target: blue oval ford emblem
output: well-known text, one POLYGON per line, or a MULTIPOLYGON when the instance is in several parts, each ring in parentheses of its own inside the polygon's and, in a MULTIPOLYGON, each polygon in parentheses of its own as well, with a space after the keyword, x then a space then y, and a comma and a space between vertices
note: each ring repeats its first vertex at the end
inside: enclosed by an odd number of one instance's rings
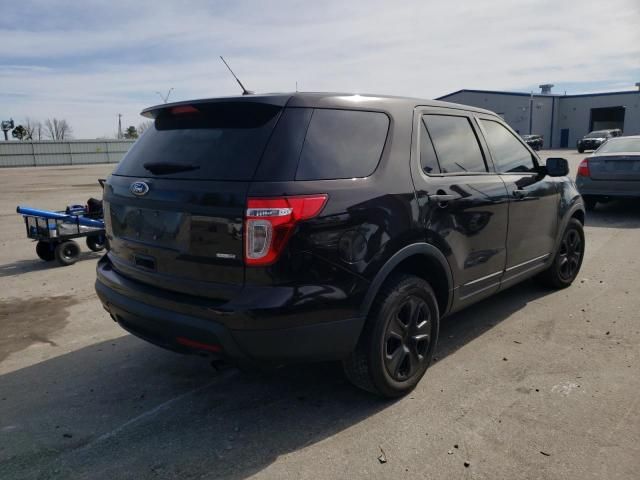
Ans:
POLYGON ((149 185, 146 183, 141 181, 137 181, 133 183, 132 183, 130 187, 130 192, 137 196, 142 196, 148 193, 149 189, 149 185))

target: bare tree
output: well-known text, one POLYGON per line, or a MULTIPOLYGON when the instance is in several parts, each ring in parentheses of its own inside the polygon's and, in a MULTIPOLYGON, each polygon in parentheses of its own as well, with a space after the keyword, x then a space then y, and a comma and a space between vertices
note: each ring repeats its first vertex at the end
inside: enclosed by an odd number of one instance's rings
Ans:
POLYGON ((34 138, 34 139, 37 138, 38 142, 42 140, 44 136, 44 130, 42 122, 38 120, 35 125, 34 138))
POLYGON ((142 122, 138 125, 137 130, 138 134, 141 135, 148 129, 154 126, 154 122, 150 120, 147 120, 142 122))
POLYGON ((61 141, 65 139, 71 138, 72 129, 68 123, 65 119, 60 119, 55 118, 51 119, 46 119, 44 123, 44 136, 52 140, 61 141))
POLYGON ((43 126, 41 121, 32 119, 28 117, 24 120, 23 126, 27 133, 25 140, 34 141, 41 141, 43 137, 43 126))

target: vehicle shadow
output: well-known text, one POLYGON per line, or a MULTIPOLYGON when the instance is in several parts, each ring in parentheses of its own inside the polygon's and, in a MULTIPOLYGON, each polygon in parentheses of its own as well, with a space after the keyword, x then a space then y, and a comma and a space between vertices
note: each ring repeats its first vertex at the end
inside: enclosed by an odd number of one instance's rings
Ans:
POLYGON ((587 212, 585 223, 586 227, 613 228, 640 228, 640 202, 636 199, 622 199, 620 200, 615 200, 605 203, 598 203, 595 210, 587 212))
MULTIPOLYGON (((6 277, 10 277, 30 272, 40 271, 55 268, 62 268, 64 267, 55 261, 46 262, 38 258, 23 260, 17 260, 13 262, 1 265, 0 266, 0 278, 6 277)), ((94 260, 98 259, 102 256, 102 252, 81 252, 77 261, 80 262, 87 260, 94 260)))
MULTIPOLYGON (((231 367, 216 373, 203 358, 166 352, 128 335, 115 340, 103 342, 0 376, 0 478, 245 478, 266 468, 279 457, 324 440, 405 400, 387 401, 357 390, 346 381, 337 363, 290 366, 273 371, 245 373, 231 367)), ((437 356, 440 361, 507 318, 530 301, 545 295, 547 291, 527 282, 480 304, 477 308, 457 314, 444 321, 437 356)), ((429 390, 421 386, 415 394, 427 395, 429 390)), ((379 452, 371 452, 374 463, 379 452)))

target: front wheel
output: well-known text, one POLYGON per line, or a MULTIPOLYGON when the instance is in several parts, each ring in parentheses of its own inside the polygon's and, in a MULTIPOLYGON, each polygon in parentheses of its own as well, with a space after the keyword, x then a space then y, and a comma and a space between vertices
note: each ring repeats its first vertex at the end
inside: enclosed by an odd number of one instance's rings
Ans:
POLYGON ((424 375, 431 361, 436 346, 439 328, 439 314, 437 300, 429 283, 419 277, 403 274, 390 277, 376 297, 361 337, 355 351, 342 363, 347 377, 357 387, 382 396, 391 398, 405 395, 413 389, 424 375))
POLYGON ((71 240, 67 240, 57 245, 55 251, 55 257, 59 264, 66 266, 74 264, 77 260, 80 254, 80 247, 76 242, 71 240))
POLYGON ((585 245, 585 238, 582 224, 577 219, 572 218, 566 228, 564 233, 558 250, 551 266, 545 271, 538 275, 538 279, 545 285, 551 288, 560 289, 570 286, 578 275, 584 257, 585 245))

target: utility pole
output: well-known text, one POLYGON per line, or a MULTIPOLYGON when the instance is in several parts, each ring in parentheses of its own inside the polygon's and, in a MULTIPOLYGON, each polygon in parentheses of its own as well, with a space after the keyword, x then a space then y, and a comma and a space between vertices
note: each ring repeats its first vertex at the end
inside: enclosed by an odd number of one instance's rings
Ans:
POLYGON ((118 128, 117 137, 118 139, 122 139, 123 137, 121 121, 122 114, 119 113, 118 116, 118 128))
POLYGON ((533 93, 532 90, 530 94, 529 105, 529 113, 530 111, 529 120, 529 133, 531 136, 532 132, 533 112, 533 93))
POLYGON ((174 89, 172 86, 168 91, 166 95, 164 95, 160 92, 158 91, 154 92, 157 93, 165 104, 168 102, 169 97, 171 93, 174 89))

